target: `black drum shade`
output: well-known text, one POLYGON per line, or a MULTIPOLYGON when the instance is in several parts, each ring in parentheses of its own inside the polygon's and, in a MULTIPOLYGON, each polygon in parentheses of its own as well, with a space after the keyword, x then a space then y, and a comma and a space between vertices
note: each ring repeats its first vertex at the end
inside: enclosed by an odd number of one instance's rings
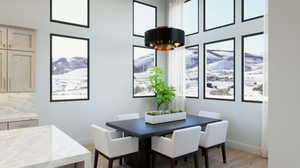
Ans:
POLYGON ((145 46, 152 48, 153 48, 156 50, 160 50, 165 51, 172 50, 178 47, 184 46, 185 42, 185 33, 183 30, 169 27, 157 27, 159 28, 152 29, 145 32, 145 46))

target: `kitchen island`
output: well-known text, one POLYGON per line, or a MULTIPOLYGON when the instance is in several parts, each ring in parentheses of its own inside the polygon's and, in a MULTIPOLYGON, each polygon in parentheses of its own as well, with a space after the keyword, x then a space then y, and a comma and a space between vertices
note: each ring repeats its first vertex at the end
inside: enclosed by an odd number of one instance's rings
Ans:
POLYGON ((66 134, 54 126, 47 126, 26 128, 9 130, 4 131, 0 131, 0 167, 11 168, 55 168, 76 163, 84 162, 84 168, 91 168, 91 155, 89 151, 74 140, 66 134))

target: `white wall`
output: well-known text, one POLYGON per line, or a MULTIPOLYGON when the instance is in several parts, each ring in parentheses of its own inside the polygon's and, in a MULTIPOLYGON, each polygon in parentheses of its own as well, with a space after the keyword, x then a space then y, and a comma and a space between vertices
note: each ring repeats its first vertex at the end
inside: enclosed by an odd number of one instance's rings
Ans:
POLYGON ((300 23, 300 10, 299 12, 300 1, 296 0, 284 1, 269 0, 269 16, 268 20, 269 46, 269 168, 296 168, 300 167, 299 157, 300 141, 300 136, 299 131, 300 125, 299 118, 300 120, 299 100, 300 90, 298 89, 300 85, 299 69, 300 57, 299 53, 300 23))
POLYGON ((229 120, 228 141, 229 146, 257 154, 260 152, 261 136, 261 132, 262 126, 261 122, 262 116, 262 105, 258 103, 246 103, 241 101, 241 93, 242 95, 241 86, 241 74, 242 76, 241 59, 241 36, 243 35, 261 32, 264 30, 264 19, 262 18, 250 21, 245 23, 241 23, 241 0, 236 0, 235 10, 236 14, 236 21, 235 25, 206 32, 203 32, 203 0, 199 0, 199 12, 200 34, 189 36, 187 39, 187 45, 199 44, 200 74, 200 99, 187 99, 187 111, 196 114, 201 110, 219 112, 222 114, 223 118, 229 120), (232 37, 236 37, 236 65, 235 70, 236 76, 235 90, 236 98, 235 102, 231 102, 216 100, 209 100, 203 99, 203 43, 230 38, 232 37))
MULTIPOLYGON (((152 99, 147 98, 141 99, 132 99, 132 45, 134 40, 136 44, 143 45, 143 39, 132 38, 132 0, 91 0, 91 28, 89 29, 60 24, 54 23, 50 23, 50 4, 49 0, 0 0, 0 24, 13 25, 24 27, 33 28, 37 30, 37 50, 36 97, 37 111, 40 116, 42 125, 53 124, 60 128, 82 143, 90 143, 90 134, 89 125, 93 123, 103 125, 108 121, 112 121, 117 114, 124 113, 144 112, 155 107, 152 99), (50 40, 49 33, 56 33, 60 34, 90 38, 90 101, 50 103, 49 98, 50 83, 49 78, 50 40)), ((157 6, 158 6, 158 26, 165 25, 165 2, 160 0, 143 0, 157 6)), ((162 52, 158 54, 158 65, 165 65, 165 59, 162 52)))

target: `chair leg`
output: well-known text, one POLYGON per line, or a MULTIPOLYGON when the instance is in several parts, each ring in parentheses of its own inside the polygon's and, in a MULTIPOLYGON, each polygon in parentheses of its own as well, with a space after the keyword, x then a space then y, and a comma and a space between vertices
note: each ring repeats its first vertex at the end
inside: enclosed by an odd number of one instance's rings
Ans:
POLYGON ((123 165, 123 161, 121 160, 123 160, 122 156, 119 160, 119 165, 122 166, 123 165))
POLYGON ((194 155, 194 162, 195 166, 194 164, 195 168, 199 168, 199 163, 198 156, 198 152, 195 152, 194 155))
POLYGON ((221 145, 222 150, 223 162, 224 164, 227 163, 226 154, 226 150, 225 143, 224 143, 222 144, 221 145))
POLYGON ((177 160, 173 159, 170 159, 171 164, 171 168, 175 168, 175 161, 177 160))
POLYGON ((113 160, 111 159, 109 159, 109 168, 113 168, 113 160))
POLYGON ((152 162, 151 166, 152 164, 152 168, 155 168, 156 157, 155 153, 152 153, 152 162))
POLYGON ((97 168, 98 165, 99 153, 97 149, 95 149, 94 162, 94 168, 97 168))
POLYGON ((208 149, 204 148, 202 149, 203 151, 205 162, 205 168, 209 168, 209 164, 208 155, 208 149))

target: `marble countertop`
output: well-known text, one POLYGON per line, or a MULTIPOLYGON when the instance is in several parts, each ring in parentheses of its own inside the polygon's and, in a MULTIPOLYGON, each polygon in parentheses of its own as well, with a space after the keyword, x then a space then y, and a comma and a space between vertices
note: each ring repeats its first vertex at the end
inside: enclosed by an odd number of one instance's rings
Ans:
POLYGON ((34 113, 29 113, 19 112, 15 110, 6 108, 0 108, 0 122, 7 122, 20 121, 25 120, 38 119, 38 114, 34 113))
POLYGON ((91 168, 91 155, 89 151, 74 140, 66 134, 54 126, 44 126, 40 127, 36 127, 19 129, 3 131, 0 131, 0 168, 53 168, 84 161, 85 168, 91 168))

